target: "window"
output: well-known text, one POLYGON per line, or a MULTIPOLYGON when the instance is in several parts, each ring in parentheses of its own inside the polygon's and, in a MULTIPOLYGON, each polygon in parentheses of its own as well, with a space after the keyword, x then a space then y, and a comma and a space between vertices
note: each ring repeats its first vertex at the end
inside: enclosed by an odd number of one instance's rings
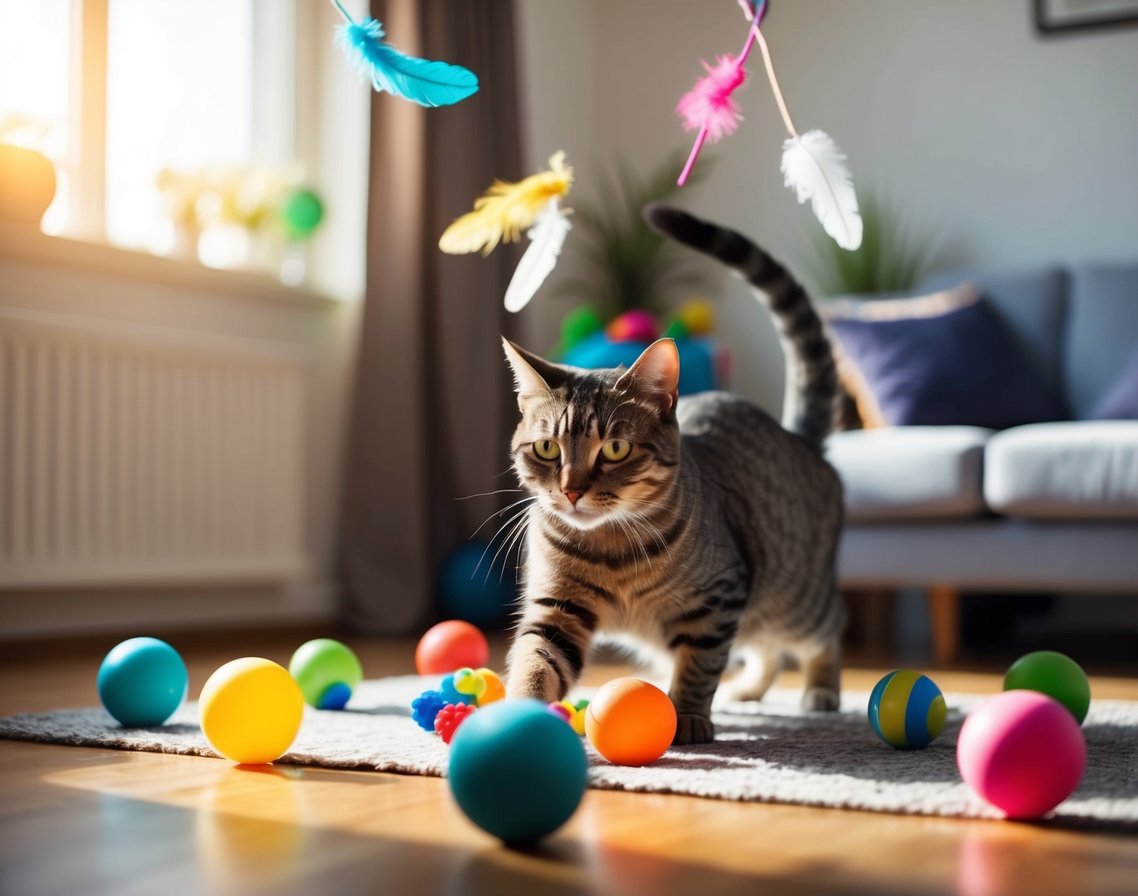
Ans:
POLYGON ((46 232, 111 244, 128 249, 193 258, 218 267, 255 266, 277 273, 296 245, 283 238, 277 215, 282 195, 309 187, 329 205, 328 190, 366 194, 366 125, 366 88, 319 114, 319 129, 303 129, 303 105, 313 119, 332 81, 343 87, 342 73, 324 70, 348 63, 329 52, 337 15, 327 3, 291 0, 0 0, 0 139, 44 152, 57 168, 57 196, 41 225, 46 232), (307 130, 336 130, 338 113, 349 136, 365 143, 354 155, 358 168, 331 172, 327 188, 318 169, 322 140, 344 138, 340 133, 302 139, 307 130))

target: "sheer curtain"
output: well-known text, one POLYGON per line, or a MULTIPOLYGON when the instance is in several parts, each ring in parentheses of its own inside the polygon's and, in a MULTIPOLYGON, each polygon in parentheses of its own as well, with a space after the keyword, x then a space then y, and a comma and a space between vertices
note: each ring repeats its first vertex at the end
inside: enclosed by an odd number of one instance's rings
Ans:
POLYGON ((511 328, 501 300, 519 253, 500 248, 488 257, 443 255, 436 246, 441 233, 496 178, 522 178, 512 0, 372 0, 372 14, 383 23, 390 42, 404 52, 463 65, 479 75, 480 92, 454 106, 429 110, 381 93, 373 99, 366 295, 348 442, 341 539, 347 623, 358 629, 377 632, 414 632, 433 619, 434 581, 441 560, 503 502, 497 499, 460 500, 467 496, 509 487, 507 447, 516 412, 499 338, 511 328))

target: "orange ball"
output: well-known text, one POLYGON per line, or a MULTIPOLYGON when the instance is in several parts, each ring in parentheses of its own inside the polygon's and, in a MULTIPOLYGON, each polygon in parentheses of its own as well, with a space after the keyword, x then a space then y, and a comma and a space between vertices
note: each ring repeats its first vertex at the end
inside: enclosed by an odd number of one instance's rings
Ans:
POLYGON ((587 706, 585 724, 586 735, 595 749, 608 760, 616 765, 639 766, 650 764, 662 756, 674 738, 677 725, 676 711, 669 697, 661 690, 648 682, 632 677, 622 677, 609 682, 599 689, 587 706))
POLYGON ((488 642, 483 633, 475 626, 462 620, 449 620, 437 624, 429 629, 421 638, 415 652, 416 669, 420 675, 445 674, 464 667, 476 669, 487 665, 489 658, 488 642))

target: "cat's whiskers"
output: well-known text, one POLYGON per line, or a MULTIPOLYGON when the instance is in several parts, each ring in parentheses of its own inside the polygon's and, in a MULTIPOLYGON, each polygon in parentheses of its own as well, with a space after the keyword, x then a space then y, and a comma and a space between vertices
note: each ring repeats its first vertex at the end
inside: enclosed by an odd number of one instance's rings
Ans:
POLYGON ((670 547, 659 528, 650 523, 648 519, 642 514, 632 511, 622 511, 631 524, 635 525, 638 529, 647 531, 647 532, 661 549, 661 553, 666 556, 670 552, 670 547))
MULTIPOLYGON (((538 500, 533 495, 515 503, 491 516, 498 516, 519 505, 524 505, 501 524, 490 538, 474 570, 474 576, 479 571, 496 539, 509 527, 509 531, 505 537, 508 539, 518 524, 519 518, 523 518, 523 524, 528 515, 529 508, 538 500)), ((484 582, 488 581, 489 575, 500 552, 500 547, 490 562, 484 582)))
MULTIPOLYGON (((527 496, 517 501, 512 503, 506 507, 491 513, 477 528, 470 536, 471 539, 476 535, 493 519, 507 513, 514 508, 527 503, 532 503, 537 501, 536 496, 527 496)), ((513 491, 522 491, 520 488, 513 491)), ((493 541, 493 535, 490 540, 493 541)))
POLYGON ((501 494, 514 493, 519 493, 525 490, 521 488, 505 488, 497 490, 456 497, 454 500, 459 501, 471 500, 475 498, 492 496, 501 494))

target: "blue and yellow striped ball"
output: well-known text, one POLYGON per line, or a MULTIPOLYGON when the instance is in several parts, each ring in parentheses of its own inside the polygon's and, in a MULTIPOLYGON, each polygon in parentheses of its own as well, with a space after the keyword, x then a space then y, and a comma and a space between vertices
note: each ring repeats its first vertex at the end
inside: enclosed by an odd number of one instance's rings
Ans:
POLYGON ((945 724, 947 709, 943 694, 935 683, 925 675, 908 669, 892 671, 877 683, 871 694, 868 706, 868 715, 871 726, 880 738, 896 749, 913 749, 924 748, 942 732, 945 724))

